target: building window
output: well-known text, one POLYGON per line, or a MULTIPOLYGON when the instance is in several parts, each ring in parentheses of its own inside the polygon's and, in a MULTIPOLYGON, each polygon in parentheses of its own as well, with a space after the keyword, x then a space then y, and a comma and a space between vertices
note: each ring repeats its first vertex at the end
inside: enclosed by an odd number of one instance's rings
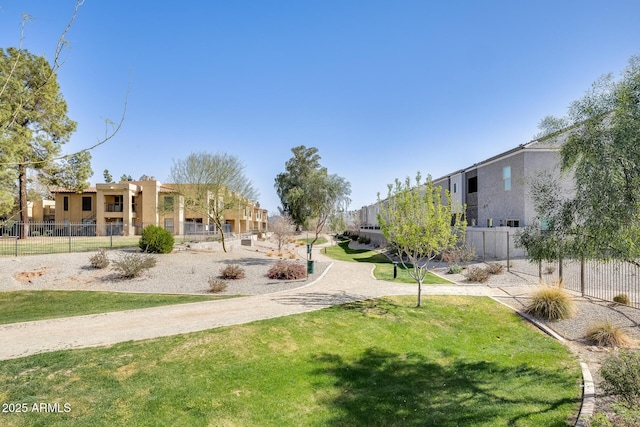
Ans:
POLYGON ((172 196, 165 196, 164 199, 164 208, 165 212, 172 212, 174 209, 174 197, 172 196))
POLYGON ((69 211, 69 198, 68 196, 64 196, 63 199, 63 210, 65 211, 69 211))
POLYGON ((164 219, 164 227, 165 229, 173 234, 174 230, 174 220, 171 218, 168 218, 164 219))
POLYGON ((472 177, 468 179, 468 193, 476 193, 477 191, 477 177, 472 177))
POLYGON ((92 198, 87 196, 83 196, 82 199, 82 211, 92 211, 92 198))
POLYGON ((507 220, 507 227, 516 227, 516 228, 520 226, 519 224, 519 220, 515 220, 511 219, 513 220, 507 220))
POLYGON ((504 191, 505 190, 506 191, 511 190, 511 166, 507 166, 503 168, 504 191))
POLYGON ((457 193, 457 183, 453 183, 453 193, 457 193))

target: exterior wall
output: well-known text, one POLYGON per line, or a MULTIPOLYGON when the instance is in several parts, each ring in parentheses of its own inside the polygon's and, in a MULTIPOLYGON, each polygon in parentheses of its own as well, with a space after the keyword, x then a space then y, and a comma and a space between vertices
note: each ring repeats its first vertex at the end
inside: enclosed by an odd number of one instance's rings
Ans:
POLYGON ((450 191, 453 207, 453 213, 459 213, 463 211, 463 207, 465 203, 464 198, 464 185, 463 187, 464 178, 462 173, 457 173, 449 177, 450 191))
POLYGON ((54 197, 55 203, 55 222, 60 223, 81 223, 85 220, 95 219, 96 211, 96 193, 80 193, 69 192, 67 193, 56 193, 54 197), (91 197, 92 209, 91 211, 82 211, 82 197, 91 197), (68 197, 68 210, 64 211, 64 197, 68 197))
POLYGON ((469 181, 472 177, 477 179, 478 173, 477 169, 473 168, 475 169, 468 170, 463 173, 464 179, 464 198, 466 205, 466 209, 467 223, 472 226, 473 226, 478 224, 478 192, 469 192, 469 181))
POLYGON ((515 154, 478 167, 477 173, 478 181, 478 226, 507 226, 507 220, 517 220, 522 227, 525 221, 524 208, 525 192, 524 194, 525 185, 524 150, 515 154), (510 189, 505 189, 505 181, 503 173, 505 167, 510 167, 510 189))
MULTIPOLYGON (((564 196, 569 197, 575 194, 575 190, 573 180, 571 174, 562 174, 560 171, 560 154, 556 151, 538 151, 525 153, 525 168, 531 180, 540 174, 556 179, 561 188, 561 192, 564 196)), ((525 187, 524 214, 525 225, 532 225, 536 216, 533 200, 531 196, 530 184, 525 187)))

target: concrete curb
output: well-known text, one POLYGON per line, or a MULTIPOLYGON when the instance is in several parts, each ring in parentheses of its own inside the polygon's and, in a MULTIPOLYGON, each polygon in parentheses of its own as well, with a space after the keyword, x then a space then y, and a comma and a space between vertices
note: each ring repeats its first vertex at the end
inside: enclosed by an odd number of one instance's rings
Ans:
MULTIPOLYGON (((582 387, 583 391, 581 407, 574 427, 586 427, 588 426, 586 418, 592 416, 595 409, 595 387, 592 375, 586 363, 580 362, 583 381, 582 387)), ((538 328, 542 331, 563 344, 567 342, 564 338, 548 327, 536 321, 536 319, 523 312, 512 307, 494 297, 490 297, 495 301, 511 309, 517 314, 538 328)))

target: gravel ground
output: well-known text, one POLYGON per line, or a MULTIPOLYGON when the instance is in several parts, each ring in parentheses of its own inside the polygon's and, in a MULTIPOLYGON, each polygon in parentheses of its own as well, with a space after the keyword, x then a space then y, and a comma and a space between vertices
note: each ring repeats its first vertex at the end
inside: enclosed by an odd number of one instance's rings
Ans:
MULTIPOLYGON (((280 259, 273 254, 272 247, 266 244, 249 247, 231 244, 227 253, 206 244, 186 246, 178 246, 173 253, 164 255, 154 255, 157 260, 156 266, 144 273, 140 277, 131 279, 122 279, 110 267, 105 269, 95 269, 90 266, 89 258, 96 252, 61 254, 39 255, 16 258, 0 258, 0 291, 25 290, 80 290, 180 294, 208 294, 208 282, 210 278, 219 278, 220 270, 229 264, 240 264, 244 269, 246 277, 239 280, 226 280, 227 290, 218 294, 249 295, 265 294, 295 288, 315 279, 329 266, 329 262, 315 262, 314 274, 305 279, 288 281, 274 280, 267 277, 267 270, 280 259)), ((108 251, 109 260, 114 260, 118 258, 120 250, 108 251)), ((299 255, 295 261, 306 267, 306 260, 299 255)))

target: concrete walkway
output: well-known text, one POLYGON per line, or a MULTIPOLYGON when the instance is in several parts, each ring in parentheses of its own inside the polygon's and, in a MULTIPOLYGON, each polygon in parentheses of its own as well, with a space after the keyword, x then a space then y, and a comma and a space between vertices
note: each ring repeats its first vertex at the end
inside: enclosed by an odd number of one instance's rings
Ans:
MULTIPOLYGON (((222 300, 159 307, 13 324, 0 325, 0 360, 17 358, 50 351, 110 345, 119 342, 147 339, 205 330, 223 326, 246 323, 259 320, 312 311, 339 304, 388 295, 416 295, 416 285, 396 284, 375 280, 371 274, 372 264, 364 263, 335 261, 320 278, 313 282, 296 289, 277 293, 222 300)), ((508 295, 503 290, 480 285, 423 286, 423 295, 454 295, 503 296, 508 295)), ((318 251, 314 251, 314 259, 318 261, 331 261, 318 251)))

